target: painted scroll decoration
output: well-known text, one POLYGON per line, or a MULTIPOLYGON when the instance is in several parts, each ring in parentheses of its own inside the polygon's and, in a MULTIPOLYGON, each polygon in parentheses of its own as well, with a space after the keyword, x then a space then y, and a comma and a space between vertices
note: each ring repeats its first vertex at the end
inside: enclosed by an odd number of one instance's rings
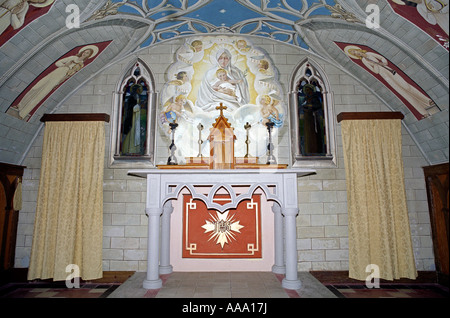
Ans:
POLYGON ((335 42, 342 51, 355 63, 366 70, 382 83, 403 102, 419 121, 440 111, 438 106, 425 91, 398 67, 376 51, 367 46, 356 44, 335 42))
POLYGON ((15 117, 28 121, 37 110, 51 95, 69 79, 95 60, 98 56, 112 41, 96 43, 76 47, 57 60, 48 67, 32 82, 28 86, 13 102, 6 112, 15 117))
MULTIPOLYGON (((190 157, 198 155, 198 131, 197 126, 211 127, 218 115, 216 108, 221 103, 227 107, 225 115, 235 130, 237 141, 235 148, 235 157, 244 156, 246 152, 246 131, 244 127, 247 122, 252 126, 250 133, 251 154, 256 157, 266 154, 267 136, 267 128, 264 122, 271 121, 275 123, 275 127, 279 128, 283 126, 285 114, 285 106, 284 95, 278 79, 278 72, 268 54, 260 48, 256 47, 247 39, 240 37, 222 37, 202 36, 192 39, 188 39, 176 52, 176 62, 170 66, 167 72, 168 81, 164 85, 160 96, 159 124, 166 136, 170 136, 169 122, 176 122, 178 125, 175 143, 177 145, 179 158, 190 157)), ((202 146, 202 155, 207 157, 209 149, 209 143, 205 142, 202 146)), ((201 139, 206 141, 210 129, 203 129, 201 139)))
POLYGON ((396 13, 422 29, 442 46, 449 50, 449 0, 417 0, 413 1, 403 0, 387 0, 389 4, 396 13))
MULTIPOLYGON (((216 210, 207 208, 205 203, 198 199, 193 199, 190 194, 185 194, 183 198, 183 249, 182 258, 262 258, 261 213, 261 195, 256 194, 250 199, 244 200, 239 203, 236 209, 231 209, 221 213, 216 210)), ((222 205, 227 203, 231 200, 229 196, 216 194, 214 201, 222 205)))

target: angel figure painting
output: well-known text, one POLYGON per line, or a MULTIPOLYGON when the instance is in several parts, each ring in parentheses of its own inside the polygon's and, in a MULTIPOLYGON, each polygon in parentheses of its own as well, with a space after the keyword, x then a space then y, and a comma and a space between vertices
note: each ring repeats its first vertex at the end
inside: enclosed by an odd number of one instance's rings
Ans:
MULTIPOLYGON (((221 102, 226 108, 224 114, 234 129, 237 140, 235 147, 235 156, 243 156, 245 152, 246 131, 244 127, 248 122, 252 128, 249 134, 252 156, 261 156, 265 154, 267 149, 267 122, 273 122, 275 128, 273 134, 277 135, 277 130, 283 126, 285 114, 285 103, 281 86, 278 79, 278 73, 270 57, 263 49, 254 46, 249 40, 242 37, 232 36, 215 37, 208 36, 187 39, 183 45, 176 51, 176 62, 170 66, 167 72, 167 81, 162 90, 161 95, 159 125, 168 137, 172 133, 168 124, 175 121, 178 125, 175 141, 180 158, 196 156, 199 152, 198 147, 199 132, 197 128, 200 124, 210 128, 219 114, 216 108, 221 102)), ((201 155, 208 155, 209 145, 207 139, 210 129, 204 129, 201 133, 203 151, 201 155)))
POLYGON ((352 61, 365 69, 381 82, 405 104, 418 120, 428 117, 440 111, 438 106, 425 91, 418 86, 413 80, 395 65, 389 61, 383 56, 377 52, 366 46, 343 43, 335 42, 352 61))
POLYGON ((18 32, 25 26, 34 20, 47 13, 55 2, 55 0, 0 0, 0 46, 1 46, 18 32))
POLYGON ((408 20, 420 28, 433 38, 448 50, 449 48, 449 0, 388 0, 388 2, 394 11, 399 15, 408 20))
POLYGON ((56 61, 43 72, 19 95, 6 112, 15 117, 28 121, 31 117, 47 98, 64 83, 93 61, 112 41, 105 42, 81 46, 75 48, 56 61))

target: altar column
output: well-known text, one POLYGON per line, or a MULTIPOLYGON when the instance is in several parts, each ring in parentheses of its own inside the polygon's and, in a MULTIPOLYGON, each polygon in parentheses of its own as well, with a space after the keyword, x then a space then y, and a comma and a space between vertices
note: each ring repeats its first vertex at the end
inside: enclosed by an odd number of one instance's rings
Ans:
POLYGON ((158 289, 162 287, 162 281, 159 275, 159 253, 160 231, 160 221, 161 215, 163 211, 159 208, 147 208, 146 213, 149 219, 148 222, 148 249, 147 272, 147 276, 142 286, 147 289, 158 289))
POLYGON ((146 214, 148 217, 148 241, 147 272, 147 276, 143 283, 143 287, 146 289, 158 289, 162 287, 162 281, 159 275, 159 265, 160 259, 159 255, 160 233, 160 221, 163 210, 161 206, 160 198, 161 188, 160 190, 161 176, 159 175, 155 175, 147 174, 147 191, 146 210, 146 214))
POLYGON ((285 277, 282 282, 282 286, 287 289, 301 289, 301 283, 298 277, 298 272, 297 267, 298 263, 297 248, 296 244, 297 240, 296 221, 296 217, 298 213, 298 208, 283 208, 283 214, 285 217, 285 233, 286 263, 286 272, 285 277))
POLYGON ((272 268, 272 272, 278 274, 285 274, 286 270, 284 259, 284 248, 283 221, 283 217, 280 205, 276 202, 274 202, 272 208, 274 215, 274 234, 275 256, 275 263, 272 268))
POLYGON ((160 259, 161 257, 159 269, 160 274, 169 274, 173 272, 173 268, 170 262, 170 239, 171 215, 174 209, 172 205, 171 201, 167 201, 164 206, 162 215, 161 220, 161 246, 160 259))
POLYGON ((282 213, 284 217, 285 238, 286 272, 285 277, 282 282, 282 286, 287 289, 301 289, 301 283, 298 277, 298 272, 297 265, 298 267, 297 242, 297 228, 296 219, 298 212, 297 175, 288 173, 283 175, 283 196, 282 213))

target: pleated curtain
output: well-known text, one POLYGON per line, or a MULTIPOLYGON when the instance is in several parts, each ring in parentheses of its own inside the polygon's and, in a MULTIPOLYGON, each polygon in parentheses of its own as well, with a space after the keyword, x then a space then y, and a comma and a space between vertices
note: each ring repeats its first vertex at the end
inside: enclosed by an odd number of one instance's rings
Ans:
POLYGON ((412 247, 412 241, 407 208, 402 153, 401 120, 391 120, 344 120, 341 125, 343 141, 347 188, 348 207, 349 253, 349 277, 360 280, 366 280, 370 273, 366 271, 367 266, 373 264, 379 267, 380 278, 390 280, 401 278, 408 278, 415 279, 417 275, 412 247))
POLYGON ((105 133, 104 122, 68 122, 46 122, 44 137, 40 179, 37 202, 31 254, 28 275, 28 279, 43 279, 66 280, 70 272, 65 271, 68 265, 73 264, 79 267, 81 278, 87 280, 102 278, 103 178, 105 143, 105 133))

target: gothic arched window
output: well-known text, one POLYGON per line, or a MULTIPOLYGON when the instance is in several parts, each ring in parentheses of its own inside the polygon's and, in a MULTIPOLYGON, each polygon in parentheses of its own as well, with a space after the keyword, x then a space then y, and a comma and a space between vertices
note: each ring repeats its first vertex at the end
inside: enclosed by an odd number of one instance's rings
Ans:
POLYGON ((294 160, 294 166, 301 166, 305 165, 322 166, 333 160, 335 151, 331 96, 328 89, 323 72, 310 61, 306 60, 296 69, 291 86, 290 110, 291 118, 291 135, 294 160))
POLYGON ((155 105, 154 80, 149 70, 142 61, 137 60, 122 78, 116 96, 115 133, 115 140, 113 161, 116 160, 152 161, 154 152, 153 150, 154 144, 153 140, 154 132, 153 118, 155 111, 155 105))

